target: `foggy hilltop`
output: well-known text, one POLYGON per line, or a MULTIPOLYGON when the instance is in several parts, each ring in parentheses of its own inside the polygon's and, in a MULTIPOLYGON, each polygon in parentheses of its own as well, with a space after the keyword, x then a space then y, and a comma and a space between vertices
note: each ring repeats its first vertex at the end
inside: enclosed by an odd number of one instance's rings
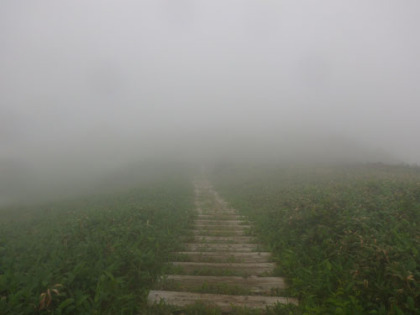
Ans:
POLYGON ((173 1, 39 1, 5 0, 0 3, 0 195, 3 201, 18 198, 25 192, 82 190, 106 176, 145 160, 178 160, 195 163, 227 159, 244 159, 291 162, 420 164, 420 72, 419 1, 336 1, 195 1, 191 0, 173 1))

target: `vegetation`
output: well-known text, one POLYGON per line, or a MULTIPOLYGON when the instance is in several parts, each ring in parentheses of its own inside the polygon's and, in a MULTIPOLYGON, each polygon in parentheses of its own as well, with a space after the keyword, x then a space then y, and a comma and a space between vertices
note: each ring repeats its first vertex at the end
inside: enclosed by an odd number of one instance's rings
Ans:
POLYGON ((263 242, 271 248, 279 265, 279 272, 291 280, 288 294, 300 298, 300 311, 305 314, 420 314, 420 289, 418 283, 420 276, 420 169, 411 167, 375 165, 336 167, 305 167, 283 168, 222 165, 211 175, 215 187, 232 205, 254 221, 257 233, 263 242))
MULTIPOLYGON (((300 298, 300 307, 281 306, 268 312, 274 314, 414 314, 420 313, 420 289, 418 283, 420 276, 420 168, 374 165, 338 167, 260 167, 223 165, 210 175, 215 188, 236 208, 254 223, 253 231, 272 252, 279 266, 277 273, 289 279, 290 286, 285 295, 300 298)), ((171 314, 175 309, 164 304, 146 308, 146 298, 157 277, 165 272, 165 262, 170 259, 170 252, 182 249, 182 243, 189 240, 185 231, 194 219, 192 185, 183 170, 170 176, 153 176, 154 169, 144 182, 116 192, 35 206, 10 207, 0 210, 0 314, 171 314)), ((185 310, 184 314, 219 314, 219 310, 196 304, 185 310)), ((236 314, 256 314, 260 312, 238 309, 236 314)), ((224 292, 230 288, 216 287, 215 292, 224 292)))
POLYGON ((135 314, 144 309, 148 291, 155 280, 162 272, 170 252, 178 248, 184 230, 192 221, 193 211, 191 182, 186 176, 177 174, 148 180, 129 190, 126 188, 117 193, 87 197, 76 201, 56 202, 44 206, 18 207, 0 210, 0 314, 135 314))

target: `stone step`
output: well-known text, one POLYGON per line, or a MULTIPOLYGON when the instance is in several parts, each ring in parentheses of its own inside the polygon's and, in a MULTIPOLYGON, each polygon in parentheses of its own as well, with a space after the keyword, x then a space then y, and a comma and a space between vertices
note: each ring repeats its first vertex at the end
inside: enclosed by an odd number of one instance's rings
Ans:
POLYGON ((254 262, 258 263, 263 262, 270 262, 271 257, 271 253, 267 252, 176 252, 175 255, 181 257, 186 261, 201 262, 236 262, 249 263, 254 262))
POLYGON ((224 287, 228 286, 233 287, 238 287, 238 289, 245 289, 251 293, 268 294, 274 290, 282 290, 287 287, 283 278, 279 277, 265 277, 251 276, 247 277, 229 276, 205 276, 183 275, 169 275, 160 280, 163 283, 167 283, 174 284, 176 288, 183 291, 188 290, 193 290, 202 289, 206 287, 213 287, 218 286, 224 287))
POLYGON ((211 306, 216 306, 224 312, 229 312, 235 307, 243 307, 260 309, 264 309, 267 307, 274 306, 278 303, 283 304, 298 304, 297 300, 293 298, 282 297, 262 296, 254 296, 232 295, 210 294, 168 291, 159 291, 155 290, 149 292, 148 301, 149 304, 156 304, 162 302, 179 307, 183 307, 194 304, 198 302, 211 306))
POLYGON ((273 271, 276 264, 267 262, 261 263, 223 263, 201 262, 172 262, 173 266, 181 268, 182 272, 187 273, 193 273, 212 274, 213 272, 218 274, 221 273, 231 274, 250 275, 264 275, 273 271))

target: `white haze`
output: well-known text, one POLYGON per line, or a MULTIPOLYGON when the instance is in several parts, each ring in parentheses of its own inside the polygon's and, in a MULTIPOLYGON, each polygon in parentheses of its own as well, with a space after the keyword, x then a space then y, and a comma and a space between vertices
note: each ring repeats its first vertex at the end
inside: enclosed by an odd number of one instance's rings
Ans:
POLYGON ((288 1, 235 0, 215 1, 185 0, 122 1, 98 0, 46 1, 1 0, 0 9, 0 170, 7 173, 10 168, 23 169, 51 186, 58 182, 76 182, 100 175, 141 159, 163 157, 206 159, 234 156, 266 157, 291 160, 309 156, 316 159, 420 164, 420 19, 420 2, 416 0, 288 1))

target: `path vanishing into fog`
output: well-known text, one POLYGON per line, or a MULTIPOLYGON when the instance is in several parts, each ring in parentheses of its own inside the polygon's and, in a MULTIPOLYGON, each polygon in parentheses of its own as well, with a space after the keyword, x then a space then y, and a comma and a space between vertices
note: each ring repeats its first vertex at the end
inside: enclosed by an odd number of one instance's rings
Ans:
POLYGON ((172 273, 162 278, 158 285, 159 290, 154 290, 149 293, 148 300, 150 304, 162 302, 182 308, 197 302, 218 307, 223 311, 228 312, 234 307, 244 307, 264 309, 268 306, 273 306, 278 303, 298 303, 296 299, 281 296, 285 285, 284 278, 271 276, 276 265, 271 261, 271 254, 263 250, 251 234, 251 227, 248 222, 233 209, 229 207, 225 201, 221 199, 206 180, 195 181, 195 199, 198 215, 193 230, 194 239, 191 243, 186 243, 184 251, 175 253, 175 259, 172 263, 172 273))

